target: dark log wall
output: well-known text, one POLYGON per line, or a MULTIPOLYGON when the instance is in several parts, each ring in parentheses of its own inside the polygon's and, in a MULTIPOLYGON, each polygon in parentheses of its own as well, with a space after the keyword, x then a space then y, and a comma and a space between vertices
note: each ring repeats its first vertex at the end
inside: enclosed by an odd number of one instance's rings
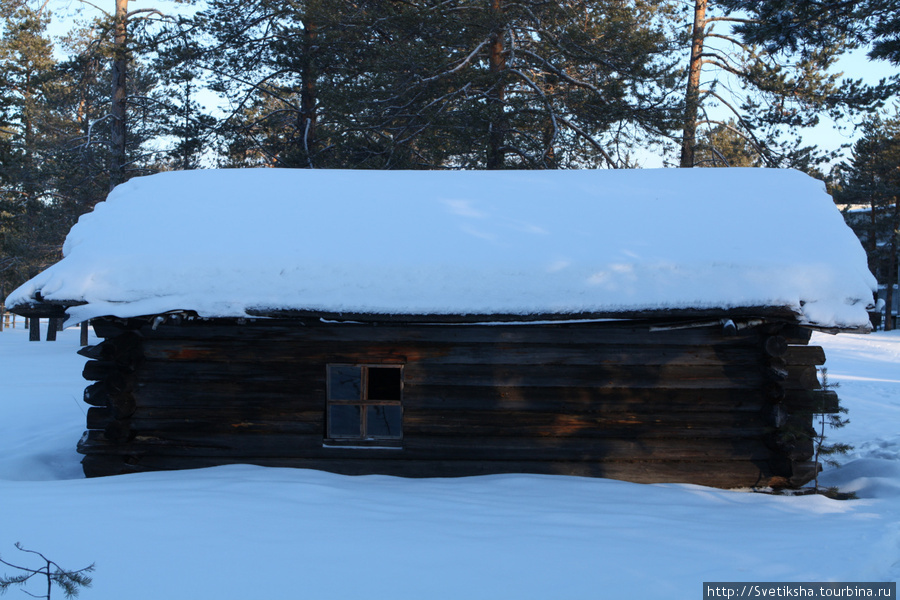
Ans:
POLYGON ((95 320, 95 330, 106 341, 86 351, 85 378, 95 382, 85 390, 89 429, 79 446, 87 476, 237 463, 315 468, 351 474, 382 473, 409 476, 450 476, 507 472, 552 473, 608 477, 641 482, 691 482, 725 487, 799 484, 812 477, 811 413, 837 405, 833 392, 820 390, 815 366, 825 362, 822 348, 807 346, 809 331, 767 323, 726 336, 720 326, 654 331, 649 324, 615 322, 576 324, 484 325, 374 325, 261 319, 247 322, 192 320, 162 323, 155 330, 145 321, 95 320), (327 363, 403 363, 403 439, 399 448, 349 448, 324 445, 327 363))

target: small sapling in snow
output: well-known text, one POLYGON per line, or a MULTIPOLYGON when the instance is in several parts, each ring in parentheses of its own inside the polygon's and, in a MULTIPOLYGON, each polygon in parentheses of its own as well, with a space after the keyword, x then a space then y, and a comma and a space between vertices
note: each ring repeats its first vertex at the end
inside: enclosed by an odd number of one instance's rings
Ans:
POLYGON ((52 591, 54 585, 63 591, 66 598, 76 598, 82 588, 91 587, 92 579, 88 574, 94 570, 94 564, 78 570, 66 570, 39 552, 27 549, 17 542, 14 546, 22 552, 34 555, 40 558, 41 566, 35 567, 20 566, 9 562, 0 557, 0 563, 14 569, 19 570, 19 574, 8 576, 4 574, 0 579, 0 594, 4 594, 11 586, 22 586, 24 593, 32 597, 50 600, 52 591), (41 581, 46 580, 46 594, 40 595, 28 591, 27 587, 31 579, 36 579, 34 587, 38 586, 41 581))

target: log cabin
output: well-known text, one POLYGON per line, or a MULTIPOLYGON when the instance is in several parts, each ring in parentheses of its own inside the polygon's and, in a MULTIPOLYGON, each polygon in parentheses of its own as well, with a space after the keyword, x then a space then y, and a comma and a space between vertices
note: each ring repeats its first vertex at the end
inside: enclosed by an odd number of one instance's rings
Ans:
POLYGON ((875 283, 866 266, 866 255, 819 182, 797 171, 760 169, 674 169, 615 171, 469 172, 391 172, 250 169, 170 172, 130 180, 76 223, 65 242, 64 258, 12 293, 7 303, 17 314, 91 322, 102 342, 85 350, 87 430, 78 444, 87 477, 238 463, 319 469, 342 473, 428 477, 520 472, 605 477, 638 482, 686 482, 722 487, 799 486, 815 476, 813 414, 837 411, 837 395, 821 386, 817 368, 826 362, 822 348, 808 345, 812 331, 866 332, 875 283))

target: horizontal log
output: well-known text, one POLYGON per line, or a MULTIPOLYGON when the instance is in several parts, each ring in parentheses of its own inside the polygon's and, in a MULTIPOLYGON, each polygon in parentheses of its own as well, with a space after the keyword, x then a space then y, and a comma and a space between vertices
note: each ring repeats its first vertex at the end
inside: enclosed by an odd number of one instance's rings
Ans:
POLYGON ((258 307, 248 309, 248 314, 267 318, 320 319, 384 324, 389 323, 415 323, 434 324, 438 323, 525 322, 612 319, 649 320, 666 322, 673 326, 691 326, 699 320, 710 321, 721 327, 718 321, 725 318, 737 320, 758 320, 762 318, 771 318, 795 321, 802 315, 791 308, 784 306, 748 306, 724 309, 720 308, 675 308, 593 311, 569 313, 492 313, 482 314, 434 313, 416 314, 334 312, 276 307, 258 307))
POLYGON ((639 415, 606 416, 572 415, 547 415, 540 413, 519 413, 505 421, 501 413, 493 415, 452 413, 446 416, 432 414, 422 415, 405 413, 403 421, 404 435, 432 436, 455 436, 466 434, 487 437, 519 436, 532 437, 567 437, 591 439, 621 438, 626 439, 669 438, 713 439, 762 437, 770 431, 770 427, 764 422, 762 414, 751 418, 739 418, 732 414, 711 414, 701 413, 670 415, 643 418, 639 415))
POLYGON ((82 374, 84 379, 91 381, 96 381, 108 379, 114 377, 121 377, 130 373, 132 369, 116 362, 104 360, 90 360, 85 363, 82 374))
POLYGON ((107 404, 109 392, 108 391, 106 382, 100 381, 87 386, 84 391, 83 398, 85 403, 92 406, 105 407, 107 404))
POLYGON ((792 412, 799 413, 805 412, 819 414, 836 414, 840 412, 840 404, 838 394, 831 390, 817 390, 815 391, 796 391, 791 393, 786 396, 783 402, 787 409, 792 412))
POLYGON ((702 389, 607 388, 591 387, 514 387, 434 386, 407 386, 404 391, 403 405, 411 410, 470 410, 486 408, 500 410, 537 411, 568 413, 612 413, 629 412, 656 414, 717 410, 741 412, 754 412, 762 409, 768 400, 760 390, 702 389))
POLYGON ((239 338, 225 341, 195 341, 149 340, 143 346, 144 357, 151 360, 198 362, 243 362, 264 363, 279 362, 295 364, 299 362, 322 364, 330 363, 405 362, 424 364, 559 365, 655 365, 713 366, 727 363, 753 365, 760 363, 760 352, 752 347, 663 346, 599 345, 573 345, 470 343, 418 343, 398 344, 357 342, 351 345, 345 342, 285 342, 274 340, 265 343, 258 341, 245 342, 239 338))
POLYGON ((329 446, 313 436, 301 436, 293 439, 285 435, 275 435, 275 439, 248 439, 244 445, 233 437, 212 441, 194 436, 188 437, 175 435, 148 437, 139 433, 129 444, 116 446, 107 440, 86 443, 81 451, 88 453, 146 453, 164 455, 192 455, 225 456, 234 455, 306 458, 368 458, 375 461, 410 460, 570 460, 599 461, 664 460, 766 460, 777 457, 777 453, 759 440, 669 440, 665 439, 633 440, 608 439, 585 443, 581 440, 553 438, 538 439, 528 438, 406 438, 401 448, 370 448, 329 446))
MULTIPOLYGON (((708 389, 761 389, 768 380, 761 367, 745 368, 726 366, 697 367, 661 366, 657 367, 596 365, 587 367, 549 366, 545 368, 504 366, 493 368, 485 366, 436 365, 425 367, 409 363, 404 370, 404 381, 406 385, 432 385, 531 387, 563 387, 569 385, 580 387, 591 387, 683 389, 697 388, 708 389)), ((782 383, 786 389, 814 389, 819 387, 815 367, 788 367, 788 378, 782 383)))
POLYGON ((764 352, 771 357, 780 357, 784 356, 788 349, 788 343, 786 338, 780 335, 773 335, 768 337, 764 338, 763 343, 764 352))
MULTIPOLYGON (((235 435, 252 435, 287 434, 296 435, 315 434, 321 440, 324 436, 325 417, 323 412, 292 414, 290 419, 262 419, 249 415, 243 418, 228 419, 212 412, 203 413, 199 411, 183 410, 156 411, 143 409, 138 409, 128 419, 131 430, 137 433, 149 432, 162 435, 179 433, 220 435, 229 439, 235 435)), ((117 418, 114 412, 105 408, 93 407, 88 410, 87 419, 87 429, 103 429, 117 418)))
POLYGON ((217 457, 177 457, 155 456, 112 458, 102 455, 87 455, 83 460, 85 472, 91 476, 110 475, 155 470, 168 470, 209 467, 224 464, 253 464, 277 468, 290 467, 322 470, 348 475, 362 475, 376 473, 405 477, 452 477, 518 473, 609 478, 640 483, 689 483, 725 488, 765 487, 774 479, 780 481, 791 475, 778 472, 765 462, 748 460, 688 462, 682 461, 642 461, 597 463, 572 461, 414 461, 395 460, 374 465, 370 459, 295 459, 252 457, 234 457, 224 460, 217 457))
POLYGON ((240 380, 247 384, 278 385, 284 389, 318 380, 325 381, 325 364, 310 364, 301 362, 296 364, 274 363, 252 363, 182 362, 144 361, 136 371, 138 382, 203 382, 240 380))
POLYGON ((124 319, 117 319, 105 317, 91 319, 90 323, 97 337, 108 339, 118 337, 124 334, 131 334, 143 329, 149 330, 151 326, 151 319, 146 318, 124 319))
MULTIPOLYGON (((532 365, 502 365, 433 365, 425 366, 409 363, 404 370, 405 385, 450 385, 522 387, 620 387, 679 389, 699 388, 712 389, 760 389, 767 381, 760 366, 744 369, 729 366, 699 367, 661 366, 657 367, 592 365, 588 366, 546 365, 542 368, 532 365)), ((237 380, 273 384, 280 382, 287 387, 315 385, 324 378, 325 365, 298 364, 194 363, 146 361, 137 371, 139 382, 159 382, 237 380)), ((789 377, 784 383, 786 388, 814 389, 819 386, 814 367, 788 367, 789 377)), ((95 380, 116 370, 111 367, 90 369, 86 367, 86 375, 95 380)))
MULTIPOLYGON (((554 387, 531 387, 417 386, 407 385, 404 390, 403 404, 410 410, 473 410, 482 408, 568 412, 611 412, 634 411, 645 413, 714 410, 757 411, 769 400, 761 391, 752 389, 744 390, 665 390, 630 388, 554 387)), ((286 390, 280 382, 247 382, 237 379, 226 381, 192 381, 180 382, 146 381, 138 385, 134 392, 139 404, 146 407, 194 407, 217 411, 228 407, 241 411, 248 407, 266 407, 274 411, 291 410, 324 410, 326 394, 324 378, 309 385, 297 385, 286 390)))
MULTIPOLYGON (((406 410, 403 419, 403 430, 407 434, 454 436, 476 433, 486 436, 579 437, 608 437, 614 433, 626 438, 649 437, 697 437, 710 434, 717 438, 743 434, 748 428, 755 432, 765 424, 763 413, 706 412, 663 414, 620 413, 616 414, 565 414, 515 411, 448 411, 424 413, 406 410)), ((132 430, 156 432, 206 432, 230 435, 236 432, 254 434, 298 433, 324 433, 324 411, 274 413, 270 410, 258 410, 251 406, 244 410, 209 411, 183 408, 151 409, 141 407, 126 415, 107 408, 93 407, 88 410, 87 423, 89 429, 103 429, 111 419, 129 418, 132 430)))
POLYGON ((86 346, 79 349, 76 353, 89 359, 96 360, 100 360, 104 358, 103 348, 103 344, 90 345, 86 346))
POLYGON ((753 329, 742 330, 733 336, 725 337, 720 327, 658 331, 651 331, 649 325, 633 326, 623 325, 619 322, 559 324, 509 325, 375 325, 355 324, 304 323, 280 320, 276 321, 258 321, 242 325, 226 322, 188 321, 178 325, 161 325, 155 330, 145 328, 140 331, 147 340, 226 340, 238 337, 248 342, 253 341, 291 340, 311 342, 369 342, 408 343, 412 342, 447 343, 505 343, 615 345, 685 345, 758 346, 762 334, 753 329))
POLYGON ((825 364, 826 358, 825 353, 823 348, 819 346, 789 346, 783 357, 782 357, 787 365, 797 365, 816 366, 825 364))
POLYGON ((788 481, 788 486, 796 487, 800 487, 813 480, 822 469, 821 465, 814 461, 794 461, 791 466, 792 474, 788 481))

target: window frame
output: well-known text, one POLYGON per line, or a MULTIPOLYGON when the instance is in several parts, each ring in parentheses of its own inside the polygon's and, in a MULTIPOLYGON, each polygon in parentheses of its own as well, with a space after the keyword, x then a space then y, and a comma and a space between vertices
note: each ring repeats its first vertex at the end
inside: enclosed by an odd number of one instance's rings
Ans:
POLYGON ((328 446, 352 447, 397 448, 402 447, 403 435, 403 419, 404 363, 400 362, 382 363, 326 363, 326 385, 325 430, 324 444, 328 446), (369 406, 398 406, 400 411, 398 436, 370 436, 368 429, 368 410, 369 406), (382 369, 395 369, 399 371, 399 399, 369 399, 369 372, 371 368, 382 369), (360 433, 358 437, 333 435, 331 411, 332 406, 360 406, 360 433), (332 398, 332 368, 358 368, 360 372, 359 393, 361 397, 354 399, 332 398))

